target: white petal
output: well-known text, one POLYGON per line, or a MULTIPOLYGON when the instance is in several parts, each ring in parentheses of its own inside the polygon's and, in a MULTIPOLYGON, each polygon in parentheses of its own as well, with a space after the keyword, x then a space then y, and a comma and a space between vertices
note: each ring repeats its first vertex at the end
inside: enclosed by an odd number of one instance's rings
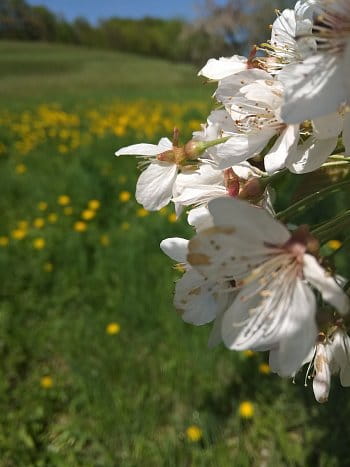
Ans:
POLYGON ((240 89, 240 93, 244 95, 246 99, 259 103, 263 103, 267 105, 270 109, 277 109, 281 106, 283 98, 283 88, 282 83, 270 76, 269 79, 257 80, 245 86, 240 89))
POLYGON ((259 241, 275 245, 282 245, 289 240, 290 234, 283 224, 274 219, 267 211, 262 208, 254 206, 244 201, 231 198, 218 198, 210 202, 208 207, 214 221, 214 225, 221 226, 231 226, 243 233, 254 237, 259 241))
POLYGON ((180 195, 173 199, 173 202, 182 204, 186 206, 206 203, 215 198, 218 197, 227 195, 226 188, 222 186, 218 185, 197 185, 199 186, 184 189, 180 195))
POLYGON ((327 273, 318 263, 314 257, 308 254, 304 254, 304 265, 303 270, 305 278, 310 284, 319 290, 324 300, 334 306, 340 314, 346 314, 349 310, 349 298, 344 292, 340 285, 338 285, 334 278, 327 273))
POLYGON ((222 323, 223 313, 222 313, 216 317, 214 321, 213 325, 208 341, 208 346, 209 348, 213 348, 220 344, 222 342, 222 338, 221 331, 222 323))
POLYGON ((280 332, 282 336, 278 351, 279 367, 278 373, 282 376, 292 376, 295 372, 299 370, 306 358, 314 347, 317 335, 317 328, 315 320, 316 304, 315 296, 308 286, 297 278, 290 307, 287 311, 287 316, 280 332))
POLYGON ((336 146, 338 141, 337 136, 326 140, 316 140, 311 137, 309 137, 303 144, 299 146, 295 152, 287 159, 287 166, 291 172, 299 174, 311 172, 320 168, 332 153, 336 146))
POLYGON ((202 207, 195 208, 190 210, 188 216, 188 223, 195 228, 197 232, 207 229, 213 226, 213 222, 212 217, 209 211, 206 206, 200 206, 202 207))
POLYGON ((136 200, 145 207, 144 208, 151 211, 160 209, 168 204, 172 196, 172 190, 177 174, 177 166, 174 164, 152 162, 144 172, 142 172, 137 182, 136 189, 136 200))
POLYGON ((253 81, 260 79, 270 79, 271 77, 267 72, 254 68, 225 78, 220 81, 218 85, 217 91, 215 92, 215 96, 218 101, 229 105, 234 97, 240 90, 243 86, 247 85, 253 81))
POLYGON ((206 65, 199 71, 198 75, 201 75, 213 80, 219 80, 247 69, 247 58, 241 56, 235 55, 229 58, 222 57, 218 59, 209 59, 206 65))
POLYGON ((316 354, 314 362, 315 375, 313 379, 313 389, 315 397, 318 402, 323 403, 327 401, 330 389, 331 379, 331 372, 330 367, 329 354, 327 351, 327 346, 322 344, 318 344, 316 354))
POLYGON ((343 72, 341 64, 337 56, 325 58, 323 54, 317 54, 306 59, 303 63, 288 65, 284 69, 279 75, 279 79, 283 82, 285 89, 285 102, 282 108, 281 117, 287 123, 299 123, 305 120, 312 119, 325 115, 337 110, 339 106, 346 98, 346 93, 343 80, 343 72))
POLYGON ((160 247, 164 253, 172 259, 180 263, 185 263, 188 250, 188 240, 181 238, 174 237, 176 238, 169 238, 165 239, 160 243, 160 247))
POLYGON ((222 310, 226 305, 226 301, 224 302, 219 301, 216 293, 214 296, 216 283, 209 281, 205 281, 203 277, 194 269, 189 269, 176 284, 174 302, 176 309, 182 313, 182 318, 185 322, 199 326, 211 322, 222 310))
POLYGON ((286 129, 284 130, 276 141, 274 145, 265 157, 264 162, 265 168, 268 173, 273 173, 284 168, 286 166, 286 162, 291 153, 296 150, 296 147, 298 143, 299 135, 299 125, 288 125, 286 129))
POLYGON ((342 130, 343 126, 343 119, 338 112, 334 112, 334 113, 320 117, 312 121, 313 127, 313 135, 316 139, 323 140, 321 139, 337 138, 342 130))
POLYGON ((219 169, 224 169, 229 168, 261 152, 265 148, 269 141, 275 134, 275 130, 271 129, 262 130, 246 134, 234 133, 236 134, 223 133, 223 136, 231 136, 230 139, 223 143, 211 148, 207 152, 213 159, 219 169))
POLYGON ((158 145, 142 143, 129 146, 122 148, 114 153, 116 156, 125 155, 133 155, 150 156, 154 156, 160 154, 165 151, 172 149, 172 145, 171 141, 167 138, 162 138, 158 145))

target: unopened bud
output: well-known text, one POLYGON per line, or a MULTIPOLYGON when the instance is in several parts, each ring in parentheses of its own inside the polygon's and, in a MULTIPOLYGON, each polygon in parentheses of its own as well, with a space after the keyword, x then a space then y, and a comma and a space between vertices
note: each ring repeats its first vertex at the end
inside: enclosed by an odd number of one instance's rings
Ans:
POLYGON ((237 197, 239 193, 240 189, 240 182, 239 178, 234 172, 232 168, 231 168, 224 170, 224 181, 227 192, 230 197, 237 197))
POLYGON ((184 148, 186 157, 189 159, 195 159, 202 154, 205 150, 209 148, 226 142, 229 138, 230 137, 223 137, 225 138, 220 138, 215 140, 209 141, 199 141, 191 140, 185 144, 184 148))
POLYGON ((239 198, 242 199, 251 200, 255 200, 261 198, 263 195, 265 190, 265 186, 260 177, 252 177, 245 183, 239 194, 239 198))

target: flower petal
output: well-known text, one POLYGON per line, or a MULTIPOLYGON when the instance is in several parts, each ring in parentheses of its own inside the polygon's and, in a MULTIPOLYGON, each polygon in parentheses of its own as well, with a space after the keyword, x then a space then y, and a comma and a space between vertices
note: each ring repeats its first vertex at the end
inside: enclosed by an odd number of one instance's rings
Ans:
POLYGON ((285 101, 282 107, 281 118, 287 123, 299 123, 308 119, 313 119, 330 113, 337 110, 340 104, 346 100, 346 93, 343 78, 346 74, 343 71, 340 61, 336 55, 327 59, 321 54, 317 54, 305 59, 303 63, 293 64, 286 66, 279 76, 285 88, 285 101))
POLYGON ((320 292, 324 300, 334 306, 340 314, 345 315, 349 310, 349 299, 339 284, 320 266, 315 258, 308 254, 304 254, 304 264, 303 271, 306 280, 320 292))
POLYGON ((273 173, 284 168, 286 165, 286 161, 293 151, 295 151, 298 143, 299 135, 299 125, 288 125, 286 129, 284 130, 276 141, 274 145, 265 157, 264 162, 265 168, 268 173, 273 173))
POLYGON ((276 245, 282 245, 288 241, 290 237, 290 233, 283 224, 274 219, 265 209, 258 207, 237 199, 229 198, 218 198, 210 202, 208 206, 210 212, 214 220, 214 225, 221 226, 231 226, 240 231, 244 235, 246 233, 250 236, 255 237, 258 241, 276 245))
POLYGON ((161 163, 156 161, 151 163, 145 171, 141 173, 136 186, 136 200, 145 207, 144 208, 151 211, 160 209, 168 204, 172 196, 172 190, 177 174, 177 165, 163 162, 161 163))
POLYGON ((332 153, 336 146, 338 141, 337 136, 329 139, 317 140, 310 136, 303 144, 299 146, 295 152, 287 160, 287 166, 290 171, 298 174, 311 172, 320 168, 332 153))
POLYGON ((199 71, 198 75, 202 75, 209 79, 215 80, 219 80, 247 69, 247 58, 241 56, 235 55, 229 58, 221 57, 218 59, 209 59, 205 66, 199 71))
POLYGON ((115 152, 115 156, 126 155, 133 155, 150 156, 154 156, 160 154, 165 151, 172 149, 172 145, 171 141, 167 138, 162 138, 158 145, 142 143, 129 146, 122 148, 115 152))
POLYGON ((175 238, 169 238, 165 239, 160 243, 160 247, 165 254, 175 261, 181 263, 185 263, 188 250, 188 245, 189 241, 185 239, 181 238, 173 237, 175 238))

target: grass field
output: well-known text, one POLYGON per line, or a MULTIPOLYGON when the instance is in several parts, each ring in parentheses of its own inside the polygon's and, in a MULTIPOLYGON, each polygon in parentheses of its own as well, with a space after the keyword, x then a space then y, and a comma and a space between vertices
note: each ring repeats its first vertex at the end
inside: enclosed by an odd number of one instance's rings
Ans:
POLYGON ((185 139, 204 121, 210 107, 211 88, 201 84, 192 67, 121 54, 52 45, 1 42, 0 47, 0 176, 2 220, 0 234, 1 305, 0 314, 0 467, 83 466, 317 466, 349 466, 349 391, 334 385, 328 405, 320 406, 314 402, 311 387, 304 388, 303 374, 297 377, 296 384, 268 373, 263 357, 248 353, 234 354, 221 347, 210 351, 206 346, 209 329, 185 325, 172 309, 172 284, 180 275, 159 249, 160 240, 168 236, 191 236, 191 231, 182 220, 176 221, 170 208, 150 214, 135 203, 133 194, 137 173, 135 160, 113 158, 116 148, 138 141, 156 142, 159 137, 169 135, 174 124, 179 126, 185 139), (239 411, 245 401, 250 403, 246 419, 239 411))

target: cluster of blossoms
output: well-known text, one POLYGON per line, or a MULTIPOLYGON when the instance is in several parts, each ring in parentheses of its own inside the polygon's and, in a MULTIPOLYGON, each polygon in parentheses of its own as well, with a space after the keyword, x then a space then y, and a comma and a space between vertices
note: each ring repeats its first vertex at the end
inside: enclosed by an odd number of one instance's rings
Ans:
POLYGON ((222 342, 231 350, 268 351, 271 369, 282 376, 295 376, 304 364, 309 363, 307 377, 312 378, 315 397, 320 402, 326 401, 330 390, 331 374, 339 373, 342 386, 350 386, 350 340, 347 330, 350 302, 347 293, 347 281, 325 266, 319 250, 349 218, 349 211, 317 226, 287 224, 288 214, 299 212, 317 199, 317 193, 277 214, 274 208, 274 183, 282 177, 316 171, 326 165, 349 163, 350 139, 350 0, 299 0, 294 7, 280 12, 272 27, 271 39, 259 48, 255 47, 248 57, 236 56, 209 60, 198 74, 218 84, 214 95, 219 105, 209 116, 201 131, 193 133, 193 139, 183 146, 179 144, 178 131, 174 131, 173 141, 163 137, 158 144, 137 144, 120 149, 115 155, 134 155, 146 158, 147 167, 138 179, 135 198, 148 210, 158 210, 173 201, 178 216, 186 208, 189 224, 196 230, 193 239, 169 238, 162 241, 161 249, 185 269, 184 275, 176 284, 174 302, 184 321, 196 325, 213 323, 209 346, 222 342))

